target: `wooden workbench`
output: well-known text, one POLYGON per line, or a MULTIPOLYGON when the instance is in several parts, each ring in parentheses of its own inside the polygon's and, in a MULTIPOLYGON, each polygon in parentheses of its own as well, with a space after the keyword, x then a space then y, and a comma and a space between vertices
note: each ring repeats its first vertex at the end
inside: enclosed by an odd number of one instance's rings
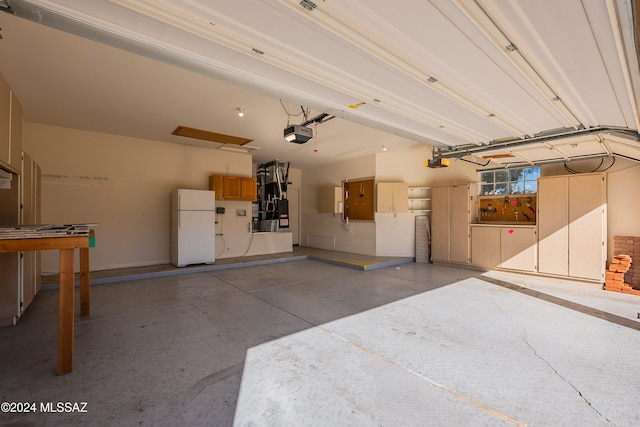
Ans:
POLYGON ((80 256, 80 286, 81 316, 88 316, 90 312, 90 287, 89 252, 90 242, 93 237, 93 230, 85 234, 65 234, 52 236, 44 234, 40 237, 4 238, 0 235, 0 253, 7 252, 37 251, 44 250, 60 250, 58 333, 58 358, 57 371, 58 375, 71 372, 73 368, 74 335, 74 250, 78 247, 80 256))

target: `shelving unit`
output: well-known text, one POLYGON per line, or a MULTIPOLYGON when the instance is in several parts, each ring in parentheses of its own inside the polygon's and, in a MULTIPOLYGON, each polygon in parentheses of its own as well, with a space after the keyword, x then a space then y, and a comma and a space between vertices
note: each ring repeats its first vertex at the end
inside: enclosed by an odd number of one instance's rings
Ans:
POLYGON ((428 213, 426 212, 431 212, 431 187, 408 187, 408 207, 409 211, 414 212, 418 211, 428 213))

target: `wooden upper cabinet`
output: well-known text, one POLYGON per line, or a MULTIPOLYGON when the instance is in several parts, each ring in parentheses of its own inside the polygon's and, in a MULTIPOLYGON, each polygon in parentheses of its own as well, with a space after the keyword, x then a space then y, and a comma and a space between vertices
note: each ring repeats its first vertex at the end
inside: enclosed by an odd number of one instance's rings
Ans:
POLYGON ((210 178, 210 190, 215 191, 215 200, 253 201, 257 200, 257 182, 256 178, 231 176, 212 175, 210 178))
POLYGON ((244 177, 240 179, 240 188, 241 192, 240 197, 243 200, 257 201, 257 178, 244 178, 244 177))
POLYGON ((232 176, 223 176, 223 198, 226 200, 237 200, 241 199, 240 177, 232 176))
POLYGON ((219 175, 214 175, 210 176, 210 190, 215 192, 215 200, 223 200, 224 189, 223 184, 223 176, 219 175))

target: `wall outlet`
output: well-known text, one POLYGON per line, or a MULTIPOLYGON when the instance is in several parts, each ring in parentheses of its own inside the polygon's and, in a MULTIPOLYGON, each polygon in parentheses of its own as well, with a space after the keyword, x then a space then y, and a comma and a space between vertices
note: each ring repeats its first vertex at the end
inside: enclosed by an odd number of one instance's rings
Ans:
POLYGON ((236 216, 240 216, 242 217, 246 216, 246 210, 244 209, 240 209, 236 210, 236 216))

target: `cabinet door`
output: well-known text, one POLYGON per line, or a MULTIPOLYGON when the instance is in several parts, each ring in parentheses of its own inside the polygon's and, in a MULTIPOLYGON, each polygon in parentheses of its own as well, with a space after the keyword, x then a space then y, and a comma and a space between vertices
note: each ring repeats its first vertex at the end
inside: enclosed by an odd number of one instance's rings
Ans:
MULTIPOLYGON (((34 178, 35 168, 31 157, 24 153, 23 156, 20 179, 22 189, 21 193, 22 224, 37 224, 35 212, 35 182, 34 178)), ((36 268, 36 251, 22 252, 22 297, 21 312, 22 314, 31 303, 37 291, 36 268)))
POLYGON ((223 200, 224 198, 224 193, 223 176, 217 175, 214 175, 210 176, 210 190, 215 192, 215 200, 223 200))
POLYGON ((11 92, 9 86, 0 74, 0 162, 9 165, 10 161, 10 106, 11 92))
POLYGON ((239 177, 229 176, 223 176, 223 185, 224 189, 223 198, 226 200, 237 200, 241 198, 241 183, 239 177))
POLYGON ((471 228, 471 256, 472 264, 490 269, 500 266, 500 242, 501 236, 499 227, 492 227, 476 226, 471 228))
POLYGON ((23 115, 22 107, 14 93, 11 91, 11 115, 10 142, 9 163, 16 171, 20 171, 22 166, 22 137, 23 115))
POLYGON ((241 178, 241 199, 248 201, 257 201, 257 196, 256 192, 257 190, 257 182, 256 178, 241 178))
POLYGON ((376 212, 381 213, 391 213, 393 210, 393 183, 381 183, 377 183, 376 206, 376 212))
POLYGON ((392 198, 393 196, 392 205, 392 212, 399 213, 408 212, 408 183, 393 183, 392 189, 393 187, 392 198))
POLYGON ((433 260, 448 261, 449 257, 449 187, 436 187, 432 189, 432 214, 431 247, 433 260))
MULTIPOLYGON (((11 324, 20 315, 19 304, 20 292, 19 285, 19 280, 20 258, 19 253, 0 253, 0 326, 6 326, 11 324)), ((0 224, 19 224, 20 220, 19 197, 19 186, 12 183, 11 188, 0 190, 0 224)))
POLYGON ((547 274, 568 275, 569 256, 568 235, 569 231, 568 216, 569 203, 568 192, 568 177, 551 177, 538 179, 538 213, 537 217, 539 237, 538 250, 538 272, 547 274))
POLYGON ((597 280, 604 280, 604 272, 606 260, 605 245, 605 189, 604 175, 597 174, 570 176, 569 181, 569 223, 568 228, 569 242, 569 276, 597 280))
POLYGON ((450 187, 450 260, 455 262, 468 263, 470 260, 470 235, 469 204, 470 200, 469 187, 465 185, 463 186, 456 186, 450 187))
POLYGON ((531 272, 535 272, 536 242, 536 233, 534 228, 516 228, 502 227, 500 230, 500 254, 501 262, 500 267, 504 268, 531 272))
POLYGON ((391 213, 408 212, 408 183, 377 183, 376 212, 381 213, 391 213))

